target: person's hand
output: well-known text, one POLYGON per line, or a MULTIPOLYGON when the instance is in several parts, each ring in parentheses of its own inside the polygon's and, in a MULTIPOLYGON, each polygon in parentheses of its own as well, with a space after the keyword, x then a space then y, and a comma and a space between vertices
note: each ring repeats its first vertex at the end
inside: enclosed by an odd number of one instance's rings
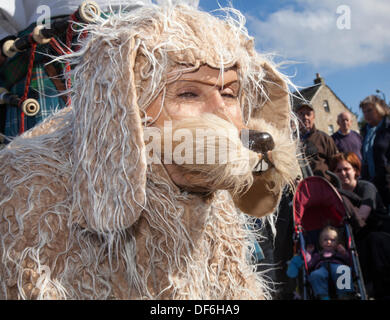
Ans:
POLYGON ((356 215, 356 219, 358 223, 359 227, 363 228, 366 224, 365 219, 360 216, 356 215))
POLYGON ((308 244, 306 249, 309 253, 313 253, 315 249, 315 246, 312 244, 308 244))
POLYGON ((372 209, 368 206, 363 204, 364 205, 361 205, 355 215, 357 220, 360 227, 364 227, 366 225, 366 221, 372 209))
POLYGON ((342 254, 345 254, 346 252, 346 251, 345 247, 341 244, 340 243, 337 247, 337 251, 342 254))

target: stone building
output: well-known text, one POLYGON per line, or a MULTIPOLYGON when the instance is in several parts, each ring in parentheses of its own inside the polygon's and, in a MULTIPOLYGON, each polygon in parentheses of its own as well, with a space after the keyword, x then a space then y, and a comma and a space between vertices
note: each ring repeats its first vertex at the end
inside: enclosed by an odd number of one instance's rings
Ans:
POLYGON ((351 129, 359 132, 358 121, 357 117, 329 87, 325 83, 324 79, 317 73, 314 81, 314 85, 306 88, 294 93, 293 100, 293 104, 294 110, 297 105, 303 102, 302 97, 310 103, 314 107, 315 113, 315 124, 316 128, 325 132, 330 135, 338 130, 337 119, 338 114, 345 111, 350 112, 353 121, 351 129))

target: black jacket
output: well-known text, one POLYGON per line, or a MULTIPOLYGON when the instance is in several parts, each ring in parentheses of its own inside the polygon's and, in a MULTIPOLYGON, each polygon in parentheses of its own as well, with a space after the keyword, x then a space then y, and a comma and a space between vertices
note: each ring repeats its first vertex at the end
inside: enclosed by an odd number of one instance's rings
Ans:
MULTIPOLYGON (((374 142, 373 149, 373 154, 375 169, 375 177, 371 180, 368 173, 368 167, 366 163, 363 163, 361 177, 363 179, 371 181, 377 188, 382 199, 386 206, 390 205, 390 117, 385 117, 383 122, 377 130, 374 142)), ((361 131, 361 136, 365 137, 367 130, 367 124, 361 131)))

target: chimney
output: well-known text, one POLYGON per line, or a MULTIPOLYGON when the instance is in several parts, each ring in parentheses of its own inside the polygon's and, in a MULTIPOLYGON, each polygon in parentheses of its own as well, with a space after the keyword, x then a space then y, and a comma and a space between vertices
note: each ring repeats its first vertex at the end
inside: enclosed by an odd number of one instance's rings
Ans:
POLYGON ((325 82, 323 78, 321 77, 319 73, 316 73, 316 79, 314 79, 314 84, 325 84, 325 82))

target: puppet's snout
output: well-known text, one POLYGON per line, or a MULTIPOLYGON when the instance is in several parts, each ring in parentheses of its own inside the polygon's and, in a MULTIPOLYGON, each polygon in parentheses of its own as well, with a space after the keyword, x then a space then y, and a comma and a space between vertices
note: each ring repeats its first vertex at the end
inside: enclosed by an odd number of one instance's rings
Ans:
POLYGON ((254 173, 259 172, 265 171, 272 165, 271 152, 275 146, 274 140, 270 134, 266 132, 262 132, 254 130, 243 129, 240 134, 241 140, 245 147, 256 153, 260 154, 259 161, 253 170, 254 173))

